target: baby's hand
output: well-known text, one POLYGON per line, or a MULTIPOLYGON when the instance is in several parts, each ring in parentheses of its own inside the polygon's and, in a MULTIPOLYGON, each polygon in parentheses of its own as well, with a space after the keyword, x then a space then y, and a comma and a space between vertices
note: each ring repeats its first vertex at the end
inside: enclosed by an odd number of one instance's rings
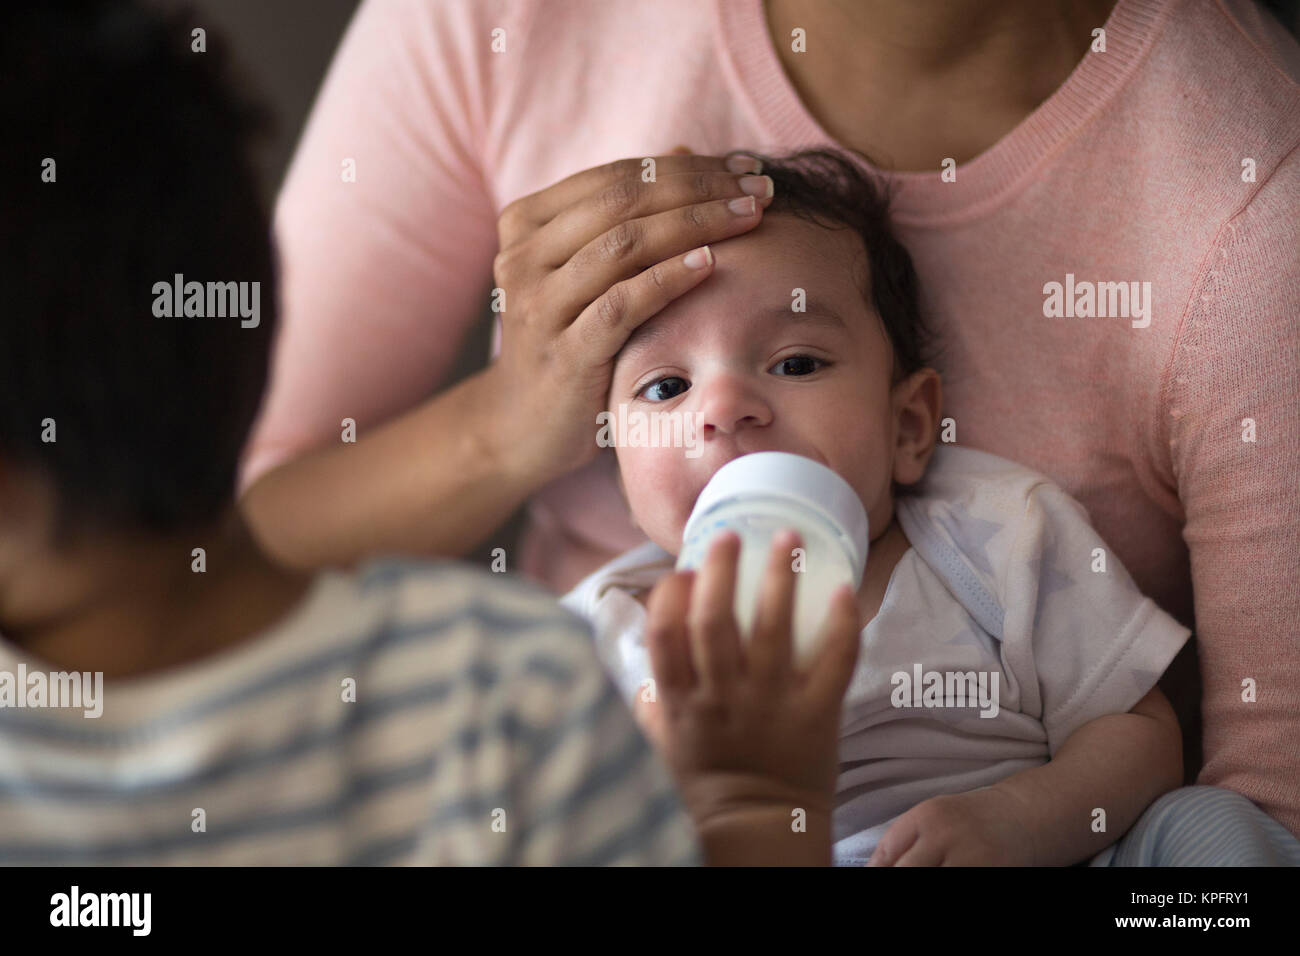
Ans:
POLYGON ((963 793, 944 795, 926 800, 900 816, 884 834, 869 862, 868 866, 1030 866, 1034 864, 1033 836, 1025 825, 1016 799, 992 787, 963 793))
POLYGON ((733 534, 719 535, 697 577, 690 572, 673 573, 656 587, 649 603, 646 641, 655 678, 655 702, 638 702, 638 717, 675 774, 684 801, 708 845, 709 830, 730 832, 715 843, 730 850, 750 846, 746 862, 821 862, 829 860, 829 819, 838 767, 838 744, 841 703, 856 662, 859 642, 858 609, 852 588, 844 587, 832 600, 818 653, 805 671, 793 664, 792 609, 795 581, 790 556, 800 539, 788 532, 774 541, 749 642, 743 645, 732 610, 740 540, 733 534), (764 855, 763 847, 784 847, 777 860, 764 855))

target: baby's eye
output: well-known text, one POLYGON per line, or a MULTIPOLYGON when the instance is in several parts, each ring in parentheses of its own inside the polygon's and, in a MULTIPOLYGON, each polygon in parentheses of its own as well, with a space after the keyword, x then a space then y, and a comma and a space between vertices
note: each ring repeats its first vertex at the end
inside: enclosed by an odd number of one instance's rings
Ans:
POLYGON ((639 394, 644 396, 648 401, 655 402, 666 401, 686 391, 690 384, 680 377, 673 376, 661 379, 651 383, 643 388, 639 394))
POLYGON ((775 374, 787 376, 800 376, 809 375, 828 364, 823 360, 804 355, 794 355, 780 361, 771 369, 775 374))

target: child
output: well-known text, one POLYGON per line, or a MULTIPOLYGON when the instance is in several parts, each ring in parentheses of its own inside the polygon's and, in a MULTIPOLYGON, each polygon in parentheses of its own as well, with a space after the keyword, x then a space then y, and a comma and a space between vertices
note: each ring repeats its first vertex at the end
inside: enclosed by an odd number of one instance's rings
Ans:
POLYGON ((1083 508, 1045 477, 1007 461, 957 444, 936 448, 941 402, 939 377, 928 362, 909 254, 891 235, 884 200, 851 158, 817 150, 764 164, 775 185, 774 199, 758 229, 719 245, 718 266, 710 282, 675 302, 633 334, 617 359, 609 397, 610 413, 664 412, 698 417, 699 448, 616 447, 620 477, 633 516, 650 540, 583 580, 561 603, 592 620, 600 654, 653 735, 658 729, 643 634, 646 593, 670 570, 694 501, 715 470, 740 455, 773 450, 801 454, 831 467, 857 490, 870 521, 870 553, 858 594, 862 629, 859 661, 845 700, 834 827, 836 862, 1072 864, 1095 856, 1124 833, 1154 799, 1182 783, 1181 740, 1174 713, 1155 683, 1190 633, 1143 595, 1089 525, 1083 508), (954 697, 959 684, 972 692, 964 707, 954 697))
MULTIPOLYGON (((0 864, 108 864, 649 863, 829 860, 829 822, 794 846, 776 827, 755 833, 729 782, 733 772, 681 749, 680 796, 593 656, 586 628, 534 588, 455 565, 389 561, 308 577, 275 567, 251 540, 233 501, 237 457, 264 391, 277 293, 268 229, 246 153, 248 119, 212 73, 220 55, 213 35, 205 53, 192 52, 189 26, 163 23, 134 3, 89 1, 75 4, 7 4, 0 13, 0 59, 24 73, 25 84, 4 86, 7 146, 0 153, 0 181, 7 193, 0 240, 0 595, 0 864)), ((769 760, 747 783, 778 818, 789 820, 789 777, 769 760)), ((835 716, 856 648, 851 610, 840 632, 850 653, 826 713, 835 716)), ((825 804, 834 774, 834 720, 825 721, 825 804)))

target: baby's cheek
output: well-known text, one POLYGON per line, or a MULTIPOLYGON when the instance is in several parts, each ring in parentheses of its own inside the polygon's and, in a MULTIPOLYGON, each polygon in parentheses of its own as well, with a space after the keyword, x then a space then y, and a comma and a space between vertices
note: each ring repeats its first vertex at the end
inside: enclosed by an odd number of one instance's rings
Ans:
POLYGON ((882 513, 878 509, 885 508, 887 512, 890 498, 893 456, 886 437, 877 434, 864 438, 861 445, 857 448, 853 463, 847 470, 852 477, 848 479, 857 491, 872 520, 872 534, 876 529, 878 520, 882 513))
POLYGON ((666 550, 675 551, 680 543, 682 529, 691 509, 689 462, 679 448, 623 448, 618 451, 619 464, 630 507, 637 524, 650 538, 666 550))

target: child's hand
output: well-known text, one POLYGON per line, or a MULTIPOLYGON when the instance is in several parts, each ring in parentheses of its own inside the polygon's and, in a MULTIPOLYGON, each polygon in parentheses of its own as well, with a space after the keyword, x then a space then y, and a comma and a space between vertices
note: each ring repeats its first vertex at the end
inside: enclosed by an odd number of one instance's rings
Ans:
POLYGON ((732 612, 739 539, 728 533, 715 542, 700 573, 677 572, 660 582, 650 597, 646 640, 656 681, 654 704, 637 704, 642 722, 673 771, 686 804, 709 850, 709 830, 731 832, 717 843, 730 851, 746 847, 749 855, 739 860, 729 852, 727 862, 826 862, 829 858, 829 819, 838 767, 838 744, 841 704, 856 661, 859 643, 859 613, 853 589, 844 586, 833 598, 818 653, 805 671, 793 664, 792 616, 795 580, 790 554, 799 543, 797 534, 778 535, 769 558, 750 642, 743 644, 732 612), (782 848, 781 859, 764 857, 764 849, 782 848))
POLYGON ((964 792, 927 799, 900 816, 884 834, 869 862, 870 866, 1034 866, 1032 835, 1020 816, 1020 808, 1014 798, 993 788, 964 792))

